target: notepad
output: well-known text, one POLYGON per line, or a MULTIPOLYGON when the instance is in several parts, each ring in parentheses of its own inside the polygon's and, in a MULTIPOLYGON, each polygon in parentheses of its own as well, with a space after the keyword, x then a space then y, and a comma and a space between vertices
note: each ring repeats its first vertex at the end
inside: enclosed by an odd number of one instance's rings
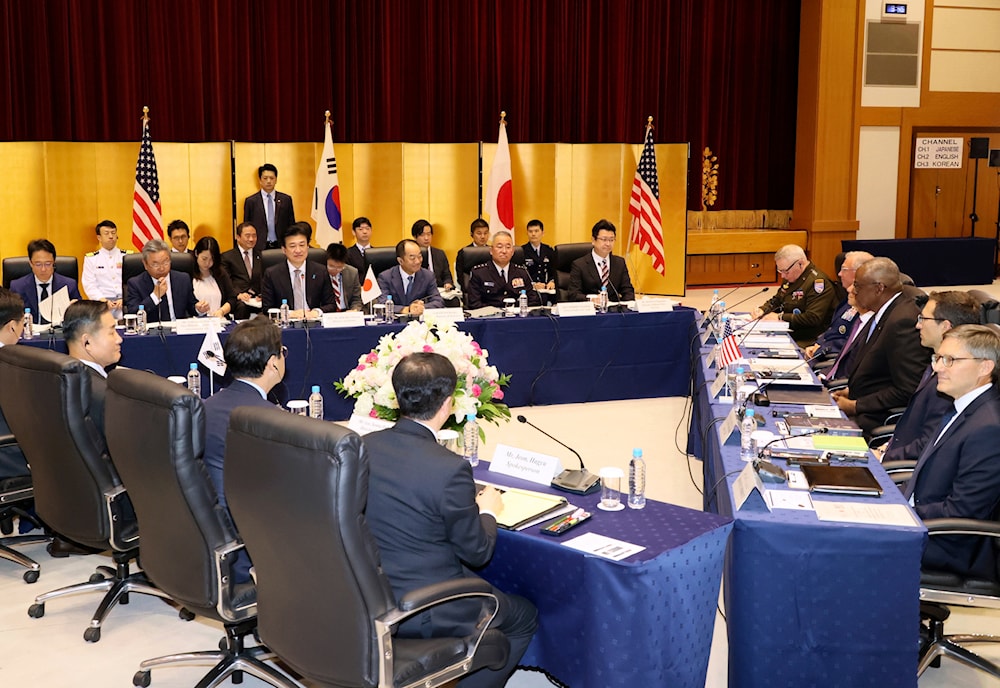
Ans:
MULTIPOLYGON (((567 500, 559 496, 515 488, 510 488, 497 485, 491 485, 502 492, 503 508, 497 516, 497 526, 509 530, 518 530, 542 518, 553 514, 569 505, 567 500)), ((491 484, 480 481, 476 481, 477 488, 491 484)))

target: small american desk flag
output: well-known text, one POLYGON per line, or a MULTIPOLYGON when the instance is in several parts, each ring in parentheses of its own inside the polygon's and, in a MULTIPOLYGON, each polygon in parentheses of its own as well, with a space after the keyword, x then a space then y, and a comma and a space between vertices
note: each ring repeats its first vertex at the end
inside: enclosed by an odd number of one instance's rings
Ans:
POLYGON ((742 355, 739 348, 739 339, 735 334, 729 319, 725 317, 724 321, 725 325, 721 345, 718 356, 718 368, 721 369, 740 359, 742 355))
POLYGON ((633 181, 629 211, 633 218, 631 226, 630 241, 651 257, 654 269, 662 275, 665 275, 663 236, 660 211, 658 177, 651 124, 647 129, 644 145, 633 181))
POLYGON ((133 216, 132 243, 138 251, 151 239, 163 239, 163 224, 161 210, 157 168, 150 137, 148 116, 144 114, 141 144, 136 169, 133 199, 133 216))

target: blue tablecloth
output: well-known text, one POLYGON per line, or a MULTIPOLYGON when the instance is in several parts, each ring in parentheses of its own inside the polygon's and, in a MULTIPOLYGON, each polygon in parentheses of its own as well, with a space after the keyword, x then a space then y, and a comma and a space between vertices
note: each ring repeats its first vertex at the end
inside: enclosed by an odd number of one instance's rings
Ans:
MULTIPOLYGON (((644 314, 630 313, 571 318, 541 317, 465 321, 458 328, 471 334, 482 347, 488 350, 490 363, 513 377, 504 400, 510 407, 685 395, 688 391, 690 356, 688 343, 694 330, 695 310, 680 307, 672 312, 644 314)), ((401 331, 402 325, 351 328, 288 329, 283 334, 283 343, 289 348, 285 381, 289 398, 307 398, 311 385, 319 384, 325 401, 325 417, 329 420, 347 420, 353 409, 353 402, 337 394, 332 382, 342 379, 357 364, 358 358, 371 350, 385 333, 401 331)), ((195 361, 203 335, 154 334, 126 337, 122 347, 122 366, 149 370, 163 376, 185 375, 191 362, 195 361)), ((41 337, 29 343, 65 350, 64 342, 41 337)), ((203 369, 203 396, 207 396, 210 385, 207 372, 203 369)))
MULTIPOLYGON (((737 444, 721 445, 717 419, 729 413, 730 405, 712 404, 706 382, 716 377, 702 360, 696 371, 696 390, 688 445, 703 461, 705 509, 736 519, 726 563, 725 590, 729 646, 729 686, 736 688, 747 686, 915 686, 918 645, 920 559, 927 531, 921 526, 899 527, 820 522, 814 512, 777 509, 770 513, 756 493, 736 512, 731 487, 743 465, 737 444)), ((880 504, 905 504, 903 496, 874 459, 869 466, 885 490, 880 504)), ((868 501, 872 499, 813 495, 814 500, 868 501)), ((768 430, 776 432, 770 408, 764 410, 768 430)), ((792 406, 776 405, 778 411, 802 410, 792 406)))
MULTIPOLYGON (((605 513, 596 508, 600 494, 586 496, 567 495, 572 503, 594 513, 592 518, 558 538, 540 534, 541 525, 518 532, 501 530, 492 563, 480 573, 498 588, 530 598, 539 610, 540 627, 521 664, 540 667, 572 688, 662 686, 702 688, 705 683, 726 542, 732 526, 732 519, 649 500, 645 509, 605 513), (589 531, 647 547, 642 551, 618 563, 565 547, 560 543, 589 531)), ((552 491, 531 483, 489 473, 485 461, 475 470, 479 479, 539 491, 552 491)))

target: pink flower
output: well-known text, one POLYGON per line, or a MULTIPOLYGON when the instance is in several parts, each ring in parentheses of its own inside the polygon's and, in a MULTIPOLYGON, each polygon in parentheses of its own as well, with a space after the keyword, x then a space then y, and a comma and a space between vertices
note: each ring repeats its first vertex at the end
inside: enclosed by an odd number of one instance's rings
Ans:
POLYGON ((504 397, 504 392, 498 387, 493 393, 493 397, 491 398, 498 400, 502 400, 504 397))
POLYGON ((423 351, 426 352, 433 352, 433 348, 430 344, 425 344, 423 347, 423 351))
POLYGON ((473 349, 477 355, 481 355, 482 354, 482 350, 480 346, 477 342, 473 341, 472 340, 471 345, 473 349))
POLYGON ((477 397, 481 396, 482 390, 481 386, 477 384, 473 384, 471 390, 472 396, 477 397))
POLYGON ((360 372, 365 370, 366 368, 367 367, 363 364, 359 364, 355 369, 355 370, 360 372))
POLYGON ((377 411, 373 408, 369 413, 370 417, 375 418, 379 417, 378 416, 377 411))
POLYGON ((371 364, 378 363, 378 357, 377 353, 373 351, 369 353, 366 357, 365 362, 371 364))

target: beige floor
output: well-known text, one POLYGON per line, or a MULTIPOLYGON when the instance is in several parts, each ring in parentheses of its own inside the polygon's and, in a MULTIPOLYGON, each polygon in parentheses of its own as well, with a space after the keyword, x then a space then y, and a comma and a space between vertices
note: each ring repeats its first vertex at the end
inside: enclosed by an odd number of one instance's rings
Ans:
MULTIPOLYGON (((67 686, 81 687, 128 686, 140 659, 173 652, 214 648, 222 634, 220 626, 199 618, 192 622, 180 622, 173 610, 158 600, 133 595, 131 605, 113 610, 98 644, 85 643, 81 636, 98 601, 93 594, 49 601, 44 619, 30 619, 25 612, 35 594, 85 579, 102 557, 50 559, 40 544, 23 548, 42 563, 42 577, 36 585, 26 585, 17 566, 0 560, 0 685, 67 686)), ((591 469, 610 465, 626 466, 632 446, 643 447, 649 466, 649 493, 652 498, 698 509, 702 499, 690 476, 700 486, 701 464, 677 449, 686 443, 686 399, 673 398, 516 409, 538 425, 578 449, 591 469)), ((488 440, 483 455, 489 457, 496 442, 535 449, 570 460, 567 452, 527 426, 515 422, 499 428, 487 427, 488 440)), ((987 686, 991 683, 982 675, 947 662, 941 669, 930 670, 919 683, 922 688, 987 686)), ((727 684, 727 647, 724 621, 718 615, 706 686, 721 687, 727 684)), ((949 623, 949 632, 997 632, 1000 627, 1000 614, 957 612, 949 623)), ((193 685, 203 672, 193 668, 169 668, 153 672, 153 687, 177 688, 193 685)), ((541 676, 520 672, 507 684, 514 688, 538 688, 549 684, 541 676)), ((705 308, 712 290, 693 290, 683 299, 687 305, 705 308)), ((984 654, 1000 662, 1000 646, 984 654)), ((243 686, 263 685, 248 676, 243 686)), ((757 290, 748 288, 741 293, 749 295, 757 290)))

